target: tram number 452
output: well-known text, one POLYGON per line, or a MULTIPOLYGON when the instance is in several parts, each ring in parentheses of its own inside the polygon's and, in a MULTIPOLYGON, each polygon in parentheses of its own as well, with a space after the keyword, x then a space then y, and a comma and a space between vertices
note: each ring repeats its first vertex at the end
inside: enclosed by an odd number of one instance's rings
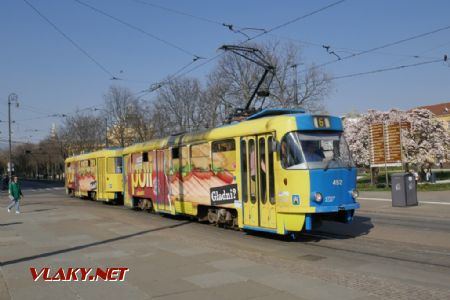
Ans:
POLYGON ((334 179, 332 183, 333 185, 338 186, 342 186, 343 182, 343 180, 341 179, 334 179))

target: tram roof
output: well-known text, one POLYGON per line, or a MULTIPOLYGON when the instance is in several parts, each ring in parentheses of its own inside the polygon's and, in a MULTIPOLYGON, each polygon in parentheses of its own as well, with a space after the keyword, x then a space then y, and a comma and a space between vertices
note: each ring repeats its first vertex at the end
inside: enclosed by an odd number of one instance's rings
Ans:
POLYGON ((197 132, 173 135, 163 138, 137 144, 124 148, 123 154, 127 154, 137 152, 156 149, 161 149, 177 145, 192 144, 224 139, 239 136, 255 135, 259 134, 272 132, 279 128, 284 127, 288 130, 295 130, 297 125, 295 117, 295 114, 298 114, 299 110, 288 110, 293 114, 273 115, 260 112, 257 117, 252 118, 252 115, 244 121, 220 126, 215 128, 197 132))
POLYGON ((69 157, 64 161, 66 162, 70 162, 89 159, 101 157, 111 157, 118 156, 122 155, 122 152, 123 148, 106 148, 108 149, 103 149, 98 151, 87 153, 77 155, 69 157))

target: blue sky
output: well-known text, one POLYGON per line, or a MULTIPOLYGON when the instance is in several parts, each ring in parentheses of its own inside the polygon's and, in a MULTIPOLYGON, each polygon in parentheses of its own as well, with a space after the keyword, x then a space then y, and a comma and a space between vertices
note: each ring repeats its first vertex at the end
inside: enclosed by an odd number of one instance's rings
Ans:
MULTIPOLYGON (((14 140, 37 141, 48 133, 53 122, 57 124, 62 120, 47 115, 62 113, 72 113, 77 109, 103 104, 103 95, 111 84, 119 84, 138 92, 159 81, 191 61, 192 56, 124 26, 71 0, 27 0, 31 3, 110 72, 125 80, 112 82, 109 76, 46 23, 22 0, 2 0, 0 6, 0 120, 7 120, 7 97, 10 92, 18 93, 21 106, 12 110, 14 121, 14 140)), ((315 15, 289 25, 257 39, 262 42, 266 39, 291 40, 302 48, 302 62, 319 64, 333 59, 323 48, 308 43, 331 45, 342 56, 360 50, 365 50, 449 25, 450 0, 419 0, 348 0, 342 3, 315 15)), ((243 38, 219 25, 176 14, 140 3, 145 2, 153 3, 219 22, 230 23, 242 27, 271 28, 333 2, 333 0, 289 0, 283 1, 265 0, 229 1, 195 0, 188 1, 174 0, 81 0, 112 15, 199 56, 210 58, 217 55, 219 46, 238 42, 243 38)), ((417 106, 450 101, 450 68, 448 63, 436 63, 413 68, 337 80, 333 84, 333 91, 325 101, 328 111, 333 114, 343 114, 349 111, 384 110, 391 108, 407 109, 417 106)), ((333 76, 337 76, 440 58, 450 53, 450 29, 426 37, 329 65, 324 69, 333 76)), ((188 74, 202 80, 216 63, 212 62, 188 74)), ((0 147, 7 136, 6 123, 0 123, 0 147)), ((152 99, 150 95, 143 99, 152 99)))

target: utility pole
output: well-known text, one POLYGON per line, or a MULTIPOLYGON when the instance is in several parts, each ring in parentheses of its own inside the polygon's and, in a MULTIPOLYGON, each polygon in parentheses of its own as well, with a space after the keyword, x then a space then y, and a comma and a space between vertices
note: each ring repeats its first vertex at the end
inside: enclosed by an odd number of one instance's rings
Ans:
POLYGON ((11 93, 8 97, 8 120, 9 140, 9 150, 8 169, 8 174, 9 180, 11 183, 12 169, 13 166, 12 161, 12 149, 11 130, 11 105, 12 103, 16 103, 16 107, 20 106, 19 105, 18 98, 17 94, 13 93, 11 93))
MULTIPOLYGON (((108 148, 108 118, 109 117, 105 116, 105 148, 108 148)), ((92 110, 97 111, 103 111, 107 113, 108 114, 109 112, 105 109, 99 108, 95 108, 92 110)))
POLYGON ((297 64, 296 64, 291 65, 291 66, 293 70, 294 76, 294 95, 295 103, 298 104, 298 81, 297 64))
POLYGON ((105 147, 108 148, 108 119, 109 118, 105 117, 105 147))

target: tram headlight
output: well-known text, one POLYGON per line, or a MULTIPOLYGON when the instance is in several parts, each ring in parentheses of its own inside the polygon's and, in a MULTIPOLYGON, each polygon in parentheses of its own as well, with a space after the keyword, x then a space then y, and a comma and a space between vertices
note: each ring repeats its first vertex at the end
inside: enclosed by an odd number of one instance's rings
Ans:
POLYGON ((322 202, 323 198, 322 194, 320 192, 316 192, 314 196, 314 201, 316 201, 318 203, 322 202))
POLYGON ((353 199, 357 199, 359 196, 359 191, 357 189, 353 189, 355 190, 352 190, 351 194, 353 199))

